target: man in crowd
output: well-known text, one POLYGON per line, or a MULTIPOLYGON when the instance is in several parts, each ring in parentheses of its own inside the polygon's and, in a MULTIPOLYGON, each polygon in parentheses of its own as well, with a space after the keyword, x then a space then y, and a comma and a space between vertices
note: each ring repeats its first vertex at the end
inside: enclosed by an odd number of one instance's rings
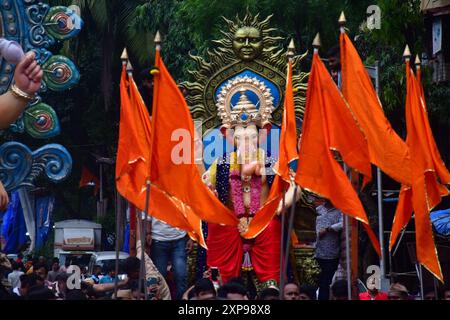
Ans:
POLYGON ((319 295, 318 300, 329 300, 330 285, 334 275, 338 267, 340 254, 340 233, 343 228, 343 217, 341 212, 333 206, 329 200, 320 200, 315 203, 318 204, 316 210, 318 215, 316 221, 316 233, 317 235, 315 257, 321 269, 321 272, 319 278, 319 295))
POLYGON ((342 80, 341 76, 341 72, 340 53, 340 47, 338 46, 333 46, 327 53, 329 67, 331 75, 334 81, 338 86, 340 89, 341 87, 342 80))
POLYGON ((64 266, 60 267, 60 272, 63 273, 67 273, 68 268, 70 267, 71 263, 70 259, 66 259, 64 263, 64 266))
POLYGON ((115 281, 115 268, 114 266, 110 266, 107 268, 105 268, 105 276, 104 276, 101 278, 99 283, 101 284, 108 283, 114 283, 115 281))
POLYGON ((280 296, 279 290, 273 287, 269 287, 264 289, 260 292, 259 299, 260 300, 279 300, 279 296, 280 296))
POLYGON ((388 294, 384 292, 380 292, 377 288, 372 288, 374 289, 368 289, 368 291, 360 293, 359 296, 359 300, 388 300, 388 294))
POLYGON ((34 273, 38 276, 38 283, 39 283, 46 287, 50 289, 53 289, 53 283, 52 283, 46 279, 48 279, 48 267, 44 264, 42 264, 38 263, 33 266, 34 273))
POLYGON ((317 294, 316 292, 317 290, 318 289, 310 285, 301 285, 299 289, 299 300, 317 300, 317 294))
POLYGON ((210 279, 203 278, 199 280, 198 280, 195 285, 193 290, 195 294, 195 300, 214 300, 216 297, 216 291, 213 284, 210 279))
POLYGON ((443 290, 443 300, 449 300, 450 302, 450 285, 446 285, 443 290))
POLYGON ((399 283, 394 283, 390 288, 388 292, 388 300, 409 300, 409 293, 406 287, 403 285, 399 283))
POLYGON ((16 299, 25 299, 28 293, 30 288, 36 286, 38 278, 35 274, 29 275, 23 274, 20 278, 20 286, 14 288, 12 292, 16 299))
POLYGON ((102 274, 102 267, 99 265, 94 265, 93 270, 93 274, 91 276, 92 281, 93 279, 94 284, 99 284, 100 282, 100 277, 102 274))
POLYGON ((54 258, 52 262, 51 271, 49 271, 48 276, 48 281, 51 282, 55 282, 57 277, 60 273, 60 269, 59 260, 58 258, 54 258))
POLYGON ((191 239, 189 239, 185 231, 172 227, 155 218, 151 218, 151 234, 152 238, 151 245, 151 259, 162 276, 167 279, 167 269, 170 260, 173 267, 174 275, 174 281, 176 285, 176 299, 181 300, 183 294, 187 289, 187 255, 192 251, 193 243, 191 239))
POLYGON ((218 293, 219 298, 222 298, 228 300, 249 300, 245 287, 238 283, 234 282, 230 282, 226 284, 219 288, 218 293))
POLYGON ((335 281, 331 287, 332 300, 348 300, 348 285, 346 280, 337 280, 339 281, 335 281))
POLYGON ((23 272, 19 270, 20 265, 15 261, 13 261, 11 265, 12 265, 12 271, 8 276, 8 280, 12 288, 15 288, 19 286, 20 282, 20 277, 24 274, 23 272))
POLYGON ((295 283, 289 283, 284 286, 283 295, 283 300, 299 300, 300 293, 299 288, 299 286, 295 283))

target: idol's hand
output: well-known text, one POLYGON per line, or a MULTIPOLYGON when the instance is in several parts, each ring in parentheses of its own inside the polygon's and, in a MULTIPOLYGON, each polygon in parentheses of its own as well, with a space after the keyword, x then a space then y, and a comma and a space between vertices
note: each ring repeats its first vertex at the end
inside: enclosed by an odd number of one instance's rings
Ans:
POLYGON ((15 82, 17 87, 28 94, 32 95, 38 92, 41 86, 41 81, 43 77, 43 72, 41 68, 35 59, 36 55, 33 51, 29 51, 24 57, 21 61, 16 67, 14 77, 15 82))

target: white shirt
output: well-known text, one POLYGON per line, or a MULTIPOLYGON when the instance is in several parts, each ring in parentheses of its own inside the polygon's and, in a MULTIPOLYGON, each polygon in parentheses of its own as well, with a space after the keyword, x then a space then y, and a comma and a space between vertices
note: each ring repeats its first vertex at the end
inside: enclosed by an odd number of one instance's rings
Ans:
POLYGON ((13 271, 13 272, 8 275, 8 280, 13 288, 15 288, 19 286, 20 284, 20 276, 24 274, 23 272, 16 270, 13 271))
POLYGON ((186 236, 186 232, 177 228, 175 228, 155 218, 151 218, 152 228, 152 239, 158 241, 173 241, 181 239, 185 237, 186 236))

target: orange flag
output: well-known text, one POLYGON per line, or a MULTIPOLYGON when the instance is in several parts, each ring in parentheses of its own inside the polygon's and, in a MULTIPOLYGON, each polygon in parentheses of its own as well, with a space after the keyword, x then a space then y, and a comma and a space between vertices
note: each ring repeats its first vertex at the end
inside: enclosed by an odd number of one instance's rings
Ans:
POLYGON ((291 179, 289 174, 290 164, 294 161, 298 159, 297 142, 296 121, 293 88, 293 80, 292 82, 293 70, 292 61, 289 59, 288 68, 287 83, 285 97, 282 127, 281 127, 279 159, 275 169, 276 173, 281 176, 283 180, 289 183, 291 179))
POLYGON ((151 173, 150 178, 153 185, 184 206, 189 208, 201 219, 211 223, 234 226, 239 222, 233 212, 223 205, 202 181, 194 160, 194 138, 195 134, 194 125, 189 109, 182 94, 166 68, 158 50, 156 51, 156 64, 160 72, 154 77, 153 122, 152 132, 151 173))
POLYGON ((440 157, 429 124, 426 108, 420 83, 416 79, 408 61, 406 65, 407 79, 406 118, 408 133, 407 141, 412 158, 412 168, 414 178, 412 188, 403 186, 395 216, 390 242, 391 250, 400 232, 408 223, 414 210, 415 215, 416 237, 416 251, 418 261, 436 277, 443 282, 443 277, 433 237, 433 232, 429 214, 432 209, 440 203, 443 196, 449 195, 449 191, 441 183, 450 185, 450 175, 440 157))
POLYGON ((412 181, 411 170, 411 161, 408 148, 404 142, 394 131, 385 116, 382 107, 369 76, 357 51, 348 37, 346 33, 341 33, 340 38, 341 59, 343 88, 343 94, 349 105, 353 114, 356 119, 366 138, 368 143, 370 162, 377 166, 388 175, 402 184, 411 185, 412 181))
MULTIPOLYGON (((151 127, 150 118, 146 107, 132 78, 127 80, 125 67, 123 67, 121 81, 121 113, 118 152, 116 163, 116 186, 119 193, 137 208, 142 211, 145 211, 146 203, 146 181, 149 174, 150 145, 151 141, 151 127), (127 85, 130 87, 130 94, 128 94, 127 85)), ((201 220, 193 214, 190 209, 182 206, 175 200, 170 197, 164 192, 152 185, 149 205, 151 215, 170 225, 184 230, 190 233, 190 236, 197 241, 203 246, 206 247, 201 230, 201 220)))
MULTIPOLYGON (((368 156, 367 145, 364 136, 354 119, 349 108, 316 51, 313 58, 312 67, 309 79, 305 117, 304 118, 296 182, 303 188, 330 200, 334 206, 346 214, 360 221, 368 227, 369 223, 365 211, 351 183, 342 168, 333 156, 333 152, 338 151, 346 163, 366 176, 370 177, 370 165, 364 158, 368 156)), ((376 251, 380 254, 380 247, 374 233, 368 232, 376 251)))
POLYGON ((81 188, 87 186, 91 183, 95 183, 94 195, 97 195, 100 188, 100 182, 99 178, 95 175, 85 166, 83 166, 82 171, 81 180, 80 178, 79 188, 81 188))
POLYGON ((279 150, 279 159, 274 169, 276 173, 269 195, 266 201, 256 214, 249 226, 248 231, 242 236, 247 239, 252 239, 259 235, 270 223, 276 214, 279 204, 283 197, 284 193, 289 187, 290 180, 289 168, 291 162, 298 159, 295 113, 295 109, 292 78, 293 74, 293 70, 292 61, 289 61, 288 68, 287 82, 284 106, 283 120, 281 128, 281 132, 279 150))

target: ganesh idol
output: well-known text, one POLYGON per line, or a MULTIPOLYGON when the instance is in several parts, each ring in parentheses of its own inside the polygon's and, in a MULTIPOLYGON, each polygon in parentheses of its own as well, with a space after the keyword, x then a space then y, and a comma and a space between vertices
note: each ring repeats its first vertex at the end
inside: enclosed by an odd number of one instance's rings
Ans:
POLYGON ((266 201, 274 178, 273 167, 277 160, 271 157, 259 145, 266 139, 267 131, 270 127, 270 119, 273 108, 273 100, 267 87, 256 78, 244 77, 238 77, 224 86, 218 99, 217 108, 223 123, 221 129, 224 136, 232 143, 234 151, 230 153, 226 153, 214 162, 207 172, 203 174, 203 180, 217 195, 221 202, 233 210, 239 220, 239 225, 235 227, 208 224, 207 247, 207 266, 212 267, 217 267, 224 282, 231 278, 240 276, 242 271, 254 271, 259 282, 265 284, 276 284, 279 278, 280 266, 280 255, 281 225, 279 216, 275 217, 263 231, 255 239, 246 239, 242 237, 257 212, 266 201), (248 98, 249 93, 258 100, 259 108, 248 98), (233 99, 238 101, 233 106, 233 99))
MULTIPOLYGON (((222 32, 224 37, 214 42, 214 48, 207 50, 206 57, 192 56, 196 64, 196 69, 191 72, 194 82, 186 82, 182 84, 187 93, 186 97, 193 118, 202 124, 203 140, 205 153, 212 156, 207 160, 198 161, 207 166, 207 171, 199 167, 204 183, 210 187, 224 205, 234 212, 239 221, 238 227, 207 224, 204 229, 208 250, 199 249, 197 253, 197 278, 206 267, 217 267, 224 282, 233 277, 245 276, 250 272, 252 282, 259 288, 272 284, 276 285, 280 277, 281 203, 272 220, 265 222, 265 228, 256 231, 256 236, 252 239, 247 239, 247 230, 261 209, 266 203, 275 177, 273 169, 277 161, 276 156, 278 146, 271 142, 277 138, 276 134, 268 135, 269 129, 272 134, 282 125, 284 92, 286 87, 287 62, 286 51, 281 45, 282 38, 274 35, 275 29, 270 27, 271 15, 261 20, 259 14, 254 15, 247 11, 242 20, 238 15, 234 21, 223 18, 226 25, 222 32), (205 151, 215 144, 219 137, 225 137, 227 142, 227 150, 211 153, 205 151)), ((293 79, 293 83, 298 92, 294 97, 297 115, 301 118, 306 100, 307 74, 298 70, 304 55, 294 57, 293 67, 297 66, 293 79)), ((286 194, 286 209, 293 201, 294 186, 286 194)), ((296 199, 300 198, 298 193, 296 199)))

